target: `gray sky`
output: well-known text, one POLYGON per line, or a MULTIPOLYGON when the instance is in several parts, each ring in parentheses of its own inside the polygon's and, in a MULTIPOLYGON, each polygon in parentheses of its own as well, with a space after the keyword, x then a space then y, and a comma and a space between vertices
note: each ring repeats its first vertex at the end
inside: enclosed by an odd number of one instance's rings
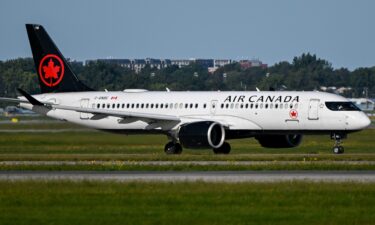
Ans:
POLYGON ((335 68, 342 67, 353 68, 375 66, 375 1, 369 0, 259 0, 255 1, 245 0, 131 0, 102 0, 0 0, 0 60, 31 56, 24 23, 38 23, 44 26, 66 57, 81 60, 112 57, 117 58, 227 58, 236 59, 257 58, 270 65, 283 60, 289 61, 305 52, 310 52, 331 62, 335 68))

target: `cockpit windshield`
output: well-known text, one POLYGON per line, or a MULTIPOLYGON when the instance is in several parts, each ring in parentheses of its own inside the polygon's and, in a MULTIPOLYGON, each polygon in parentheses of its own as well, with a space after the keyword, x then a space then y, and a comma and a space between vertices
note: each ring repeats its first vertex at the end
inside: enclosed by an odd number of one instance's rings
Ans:
POLYGON ((325 102, 325 104, 327 107, 329 109, 333 111, 361 111, 354 103, 350 102, 325 102))

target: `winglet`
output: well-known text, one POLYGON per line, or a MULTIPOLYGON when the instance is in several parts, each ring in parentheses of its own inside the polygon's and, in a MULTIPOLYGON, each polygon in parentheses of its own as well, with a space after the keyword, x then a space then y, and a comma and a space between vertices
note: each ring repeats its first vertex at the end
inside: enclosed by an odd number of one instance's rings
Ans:
POLYGON ((16 89, 33 105, 38 106, 43 106, 45 105, 33 97, 25 91, 19 88, 16 89))

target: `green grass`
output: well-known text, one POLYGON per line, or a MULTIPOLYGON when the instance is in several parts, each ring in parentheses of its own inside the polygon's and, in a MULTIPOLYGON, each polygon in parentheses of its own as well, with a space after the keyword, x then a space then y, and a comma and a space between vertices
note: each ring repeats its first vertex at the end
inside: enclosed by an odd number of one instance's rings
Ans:
MULTIPOLYGON (((160 135, 139 135, 129 136, 99 132, 69 132, 53 133, 49 132, 37 133, 25 133, 0 133, 0 154, 9 153, 16 154, 20 153, 25 154, 74 154, 142 154, 146 153, 157 154, 162 153, 164 146, 167 141, 167 137, 160 135)), ((322 136, 305 136, 301 145, 297 148, 285 149, 266 149, 261 147, 255 139, 231 140, 233 154, 256 153, 270 153, 274 154, 285 153, 303 153, 308 154, 327 153, 331 153, 333 142, 327 134, 322 136)), ((348 138, 343 142, 347 153, 375 153, 375 129, 369 129, 356 133, 350 134, 348 138)), ((211 153, 211 151, 192 150, 185 150, 184 154, 202 154, 206 155, 211 153)))
POLYGON ((320 183, 298 182, 270 183, 241 183, 235 184, 194 182, 190 183, 161 183, 153 182, 149 183, 135 182, 124 183, 106 182, 34 181, 10 182, 0 181, 0 224, 5 225, 12 224, 82 224, 189 224, 285 224, 289 225, 298 224, 341 224, 373 224, 375 220, 375 183, 320 183))
POLYGON ((175 156, 169 156, 165 155, 163 149, 166 142, 168 141, 166 137, 162 135, 140 135, 130 136, 98 132, 91 130, 86 130, 79 126, 68 123, 56 121, 48 121, 39 123, 12 123, 0 124, 0 130, 24 130, 34 129, 42 132, 38 133, 22 132, 0 132, 0 160, 110 160, 139 161, 161 160, 166 161, 212 160, 227 161, 274 161, 286 161, 290 160, 297 161, 329 161, 334 160, 371 161, 375 161, 375 129, 370 129, 355 133, 349 135, 348 139, 344 141, 345 151, 345 155, 332 155, 331 150, 333 144, 328 135, 318 136, 305 136, 303 142, 299 147, 290 149, 266 149, 261 147, 255 139, 251 139, 231 140, 232 150, 231 155, 214 155, 211 149, 203 150, 198 150, 184 149, 183 154, 175 156), (68 129, 69 131, 54 133, 50 132, 50 129, 61 131, 68 129))

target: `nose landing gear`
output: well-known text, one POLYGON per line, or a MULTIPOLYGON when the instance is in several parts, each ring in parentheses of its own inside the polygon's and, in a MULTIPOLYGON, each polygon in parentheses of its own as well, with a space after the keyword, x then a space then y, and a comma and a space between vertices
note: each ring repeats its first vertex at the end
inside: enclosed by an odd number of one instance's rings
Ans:
POLYGON ((333 153, 336 154, 343 154, 344 152, 344 148, 345 147, 341 146, 342 142, 342 139, 346 138, 346 134, 344 134, 332 133, 331 135, 331 139, 334 140, 335 140, 335 144, 333 148, 333 153))

